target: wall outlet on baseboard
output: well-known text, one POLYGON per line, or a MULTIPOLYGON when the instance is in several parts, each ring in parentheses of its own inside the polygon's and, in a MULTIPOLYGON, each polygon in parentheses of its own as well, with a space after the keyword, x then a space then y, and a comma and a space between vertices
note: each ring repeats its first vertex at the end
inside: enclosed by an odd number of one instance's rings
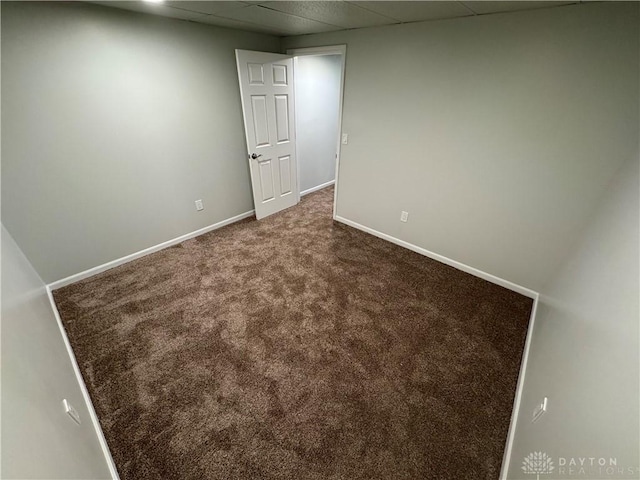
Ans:
POLYGON ((65 411, 71 418, 71 419, 79 425, 81 424, 81 421, 80 416, 76 409, 71 405, 67 399, 63 399, 63 404, 65 411))
POLYGON ((532 423, 536 422, 538 420, 547 412, 548 402, 548 398, 544 397, 543 401, 537 405, 534 409, 532 417, 532 423))
POLYGON ((196 210, 199 211, 203 210, 204 208, 203 203, 201 199, 195 201, 196 210))
POLYGON ((400 218, 401 222, 407 222, 408 220, 408 212, 402 210, 400 218))

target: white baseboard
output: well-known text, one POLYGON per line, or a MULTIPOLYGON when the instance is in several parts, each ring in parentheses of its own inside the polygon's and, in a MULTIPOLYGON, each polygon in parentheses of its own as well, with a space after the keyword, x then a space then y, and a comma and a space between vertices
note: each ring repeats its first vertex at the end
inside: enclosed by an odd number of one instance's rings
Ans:
POLYGON ((52 291, 98 274, 110 269, 174 245, 225 226, 255 215, 253 210, 247 212, 175 238, 145 249, 92 268, 53 282, 47 285, 52 291))
POLYGON ((303 196, 322 189, 335 184, 335 180, 333 180, 322 184, 315 187, 310 188, 301 192, 300 191, 300 196, 303 196))
POLYGON ((537 299, 538 293, 532 290, 482 271, 475 268, 407 242, 365 226, 340 216, 336 215, 335 220, 398 245, 435 260, 503 287, 516 292, 533 299, 537 299))
POLYGON ((76 358, 65 330, 62 321, 55 303, 49 286, 46 286, 47 295, 53 311, 62 337, 80 388, 99 442, 101 447, 112 478, 114 480, 120 480, 119 474, 105 438, 87 389, 79 368, 76 358))
POLYGON ((503 458, 499 480, 507 480, 508 471, 510 466, 512 450, 520 407, 522 394, 524 386, 525 377, 532 337, 539 299, 539 295, 537 293, 533 303, 528 327, 522 359, 518 379, 510 423, 503 458))

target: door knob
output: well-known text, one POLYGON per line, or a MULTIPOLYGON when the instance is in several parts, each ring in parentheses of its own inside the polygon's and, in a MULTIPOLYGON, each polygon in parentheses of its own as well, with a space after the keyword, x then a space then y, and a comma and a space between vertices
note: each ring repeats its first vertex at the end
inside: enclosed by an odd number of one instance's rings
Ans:
POLYGON ((255 160, 256 159, 262 156, 262 154, 260 154, 252 153, 250 157, 255 160))

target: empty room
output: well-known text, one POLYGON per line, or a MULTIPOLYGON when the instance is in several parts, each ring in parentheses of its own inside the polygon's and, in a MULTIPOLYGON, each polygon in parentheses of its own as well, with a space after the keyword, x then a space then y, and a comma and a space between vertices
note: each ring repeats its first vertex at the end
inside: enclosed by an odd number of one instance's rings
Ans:
POLYGON ((159 1, 1 1, 1 305, 0 478, 7 479, 443 480, 640 479, 640 3, 609 1, 159 1))

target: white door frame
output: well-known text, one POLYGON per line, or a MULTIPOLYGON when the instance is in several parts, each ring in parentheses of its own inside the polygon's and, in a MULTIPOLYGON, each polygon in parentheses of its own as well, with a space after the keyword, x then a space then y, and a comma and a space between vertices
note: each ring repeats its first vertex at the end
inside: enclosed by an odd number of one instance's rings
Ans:
MULTIPOLYGON (((287 49, 286 54, 294 56, 294 80, 295 78, 295 57, 304 56, 337 55, 341 55, 341 74, 339 96, 339 107, 338 132, 336 156, 333 213, 333 219, 336 219, 338 191, 339 168, 341 152, 342 120, 343 111, 344 89, 346 58, 347 45, 334 45, 332 46, 325 46, 301 48, 287 49)), ((298 167, 298 200, 300 196, 300 170, 298 167)), ((299 158, 298 153, 298 145, 296 142, 296 158, 299 158)), ((294 93, 295 91, 295 80, 294 82, 294 93)))

